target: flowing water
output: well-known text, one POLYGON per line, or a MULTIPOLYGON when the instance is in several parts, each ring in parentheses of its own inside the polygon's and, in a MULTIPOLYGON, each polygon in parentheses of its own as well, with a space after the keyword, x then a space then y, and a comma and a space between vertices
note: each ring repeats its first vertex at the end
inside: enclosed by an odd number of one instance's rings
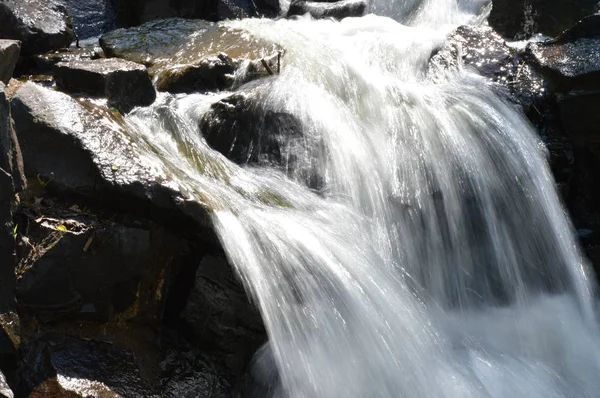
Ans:
POLYGON ((281 75, 263 80, 256 90, 260 110, 292 114, 302 124, 302 137, 281 137, 283 165, 236 166, 208 147, 198 130, 198 120, 211 103, 228 94, 162 96, 152 108, 136 110, 129 118, 147 144, 160 153, 189 194, 212 209, 214 224, 225 250, 263 316, 270 342, 255 355, 253 373, 257 383, 256 397, 416 397, 486 397, 501 398, 596 397, 600 392, 600 346, 594 313, 592 277, 580 253, 548 168, 545 149, 521 113, 491 91, 488 82, 469 72, 447 73, 427 67, 431 55, 457 23, 481 23, 487 10, 485 2, 474 0, 374 0, 370 9, 377 15, 334 21, 252 19, 228 22, 229 26, 286 48, 281 75))

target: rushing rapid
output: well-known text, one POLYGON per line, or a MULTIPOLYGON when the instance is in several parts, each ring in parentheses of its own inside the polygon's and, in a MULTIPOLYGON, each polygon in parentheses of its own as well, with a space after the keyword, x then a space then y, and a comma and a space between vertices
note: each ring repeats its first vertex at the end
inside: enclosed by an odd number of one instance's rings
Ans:
POLYGON ((543 146, 521 112, 492 92, 487 81, 466 70, 451 73, 429 67, 430 56, 456 24, 482 22, 490 5, 480 0, 373 0, 372 15, 335 22, 301 17, 295 20, 250 19, 227 22, 229 27, 277 44, 286 49, 280 75, 240 88, 254 92, 261 110, 289 114, 301 123, 302 137, 281 134, 281 162, 239 167, 209 148, 198 130, 198 121, 212 102, 228 94, 162 95, 154 107, 135 111, 128 119, 146 143, 162 156, 191 196, 212 208, 214 225, 229 258, 261 312, 270 340, 253 358, 254 397, 326 398, 407 397, 573 398, 598 396, 600 389, 600 352, 593 297, 595 287, 556 192, 543 146))

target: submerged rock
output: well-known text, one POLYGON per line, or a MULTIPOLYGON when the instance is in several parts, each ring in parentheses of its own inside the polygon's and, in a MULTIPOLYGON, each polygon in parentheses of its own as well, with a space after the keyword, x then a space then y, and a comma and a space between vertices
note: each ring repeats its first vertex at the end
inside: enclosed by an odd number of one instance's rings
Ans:
POLYGON ((20 42, 15 40, 6 40, 0 39, 0 81, 7 85, 12 76, 20 54, 20 42))
POLYGON ((200 121, 200 129, 208 144, 214 149, 223 154, 236 163, 255 163, 259 162, 278 163, 282 160, 282 153, 281 148, 286 146, 290 139, 302 137, 302 127, 299 121, 289 113, 271 111, 263 109, 253 94, 237 93, 224 98, 211 105, 210 109, 200 121))
POLYGON ((142 141, 136 141, 119 114, 104 107, 83 99, 78 101, 65 94, 41 87, 32 83, 26 83, 16 92, 11 101, 16 132, 21 144, 27 174, 42 181, 46 188, 64 195, 76 195, 123 210, 148 215, 157 222, 176 226, 181 231, 203 231, 204 238, 212 239, 205 205, 194 201, 186 200, 186 189, 178 184, 154 152, 142 141))
POLYGON ((54 68, 54 77, 58 87, 64 91, 75 93, 84 93, 107 98, 110 105, 114 106, 122 112, 127 113, 137 106, 147 106, 152 104, 156 97, 154 88, 144 65, 120 59, 108 59, 104 58, 95 60, 84 60, 58 63, 54 68))
POLYGON ((582 0, 575 2, 568 0, 531 0, 527 2, 520 0, 494 0, 489 20, 489 25, 506 38, 525 39, 536 33, 540 33, 551 36, 556 36, 583 18, 595 12, 598 4, 597 0, 582 0))
POLYGON ((315 1, 294 0, 291 4, 288 10, 287 16, 303 15, 308 13, 314 18, 318 19, 325 18, 332 18, 340 20, 347 17, 359 17, 364 15, 368 6, 364 0, 351 0, 327 1, 323 2, 315 1))
POLYGON ((52 0, 0 0, 0 37, 8 39, 21 40, 23 54, 38 54, 47 52, 55 49, 67 47, 76 39, 66 9, 52 0))
POLYGON ((106 342, 79 339, 50 333, 28 344, 18 372, 17 395, 25 397, 64 397, 77 398, 100 397, 122 397, 141 398, 158 397, 157 393, 143 380, 139 367, 132 352, 106 342))

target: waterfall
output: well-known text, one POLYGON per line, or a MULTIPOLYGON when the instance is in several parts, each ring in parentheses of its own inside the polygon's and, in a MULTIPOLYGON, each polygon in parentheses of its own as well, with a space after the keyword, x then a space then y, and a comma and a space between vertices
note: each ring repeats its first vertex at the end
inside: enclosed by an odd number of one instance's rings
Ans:
POLYGON ((162 153, 176 177, 187 185, 189 193, 212 208, 214 225, 225 251, 262 315, 270 342, 256 354, 252 371, 257 383, 256 397, 325 398, 399 397, 432 398, 482 397, 499 398, 595 397, 600 389, 600 350, 593 303, 594 284, 555 189, 544 147, 520 111, 492 91, 488 82, 466 70, 449 74, 428 68, 428 60, 456 23, 475 22, 485 9, 485 1, 372 1, 372 11, 394 17, 372 15, 335 22, 302 17, 295 20, 250 19, 227 22, 229 26, 286 48, 281 74, 252 87, 263 110, 293 115, 302 125, 302 137, 281 137, 282 165, 236 166, 208 147, 198 130, 198 120, 210 104, 228 93, 172 96, 163 93, 154 107, 137 110, 127 118, 147 144, 162 153), (258 200, 266 194, 278 200, 258 200))

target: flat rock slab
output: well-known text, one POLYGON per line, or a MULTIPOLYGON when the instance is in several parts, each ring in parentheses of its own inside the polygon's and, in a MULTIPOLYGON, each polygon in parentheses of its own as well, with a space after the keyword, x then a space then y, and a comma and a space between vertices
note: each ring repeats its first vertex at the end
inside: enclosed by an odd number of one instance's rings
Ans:
POLYGON ((70 23, 66 9, 52 0, 0 0, 0 37, 8 39, 20 40, 22 44, 22 52, 27 55, 44 53, 52 50, 67 47, 75 40, 75 34, 70 23))
POLYGON ((16 40, 8 40, 0 39, 0 79, 4 84, 8 84, 9 81, 13 74, 16 65, 18 60, 19 60, 21 43, 16 40))
POLYGON ((359 17, 364 15, 368 6, 364 0, 339 0, 341 1, 329 2, 303 1, 294 1, 290 6, 288 12, 288 17, 298 15, 310 14, 314 18, 318 19, 325 18, 332 18, 340 20, 347 17, 359 17))
POLYGON ((159 223, 177 226, 179 231, 199 231, 209 240, 213 238, 206 207, 202 204, 186 199, 185 189, 178 184, 155 153, 147 149, 134 138, 120 115, 86 100, 76 100, 66 94, 42 87, 32 83, 26 83, 20 87, 11 100, 15 128, 23 153, 27 174, 48 181, 47 188, 57 193, 75 194, 96 202, 108 204, 113 207, 143 215, 159 223))
POLYGON ((85 93, 96 96, 106 97, 110 103, 122 112, 127 113, 137 106, 147 106, 152 104, 157 97, 146 69, 144 65, 124 60, 112 58, 108 58, 92 60, 82 60, 60 63, 55 66, 53 73, 58 87, 64 91, 74 93, 85 93))

